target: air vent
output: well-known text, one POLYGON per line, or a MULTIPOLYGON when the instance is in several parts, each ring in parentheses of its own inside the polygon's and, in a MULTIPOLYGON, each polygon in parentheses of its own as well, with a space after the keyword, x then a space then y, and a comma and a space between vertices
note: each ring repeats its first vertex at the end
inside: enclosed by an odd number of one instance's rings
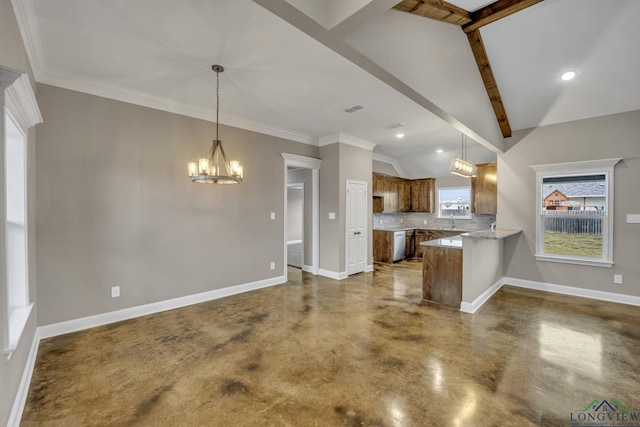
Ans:
POLYGON ((355 105, 351 107, 344 110, 344 111, 348 113, 352 113, 359 110, 362 110, 364 107, 360 105, 355 105))
POLYGON ((395 123, 388 126, 388 129, 396 129, 402 127, 404 127, 404 124, 397 122, 399 123, 395 123))

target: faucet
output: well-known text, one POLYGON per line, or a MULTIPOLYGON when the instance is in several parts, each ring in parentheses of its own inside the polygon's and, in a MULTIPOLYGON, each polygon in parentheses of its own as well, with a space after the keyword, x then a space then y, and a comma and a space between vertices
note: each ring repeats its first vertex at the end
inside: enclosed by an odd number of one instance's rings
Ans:
POLYGON ((453 214, 450 214, 450 227, 453 229, 455 229, 455 223, 454 219, 453 214))

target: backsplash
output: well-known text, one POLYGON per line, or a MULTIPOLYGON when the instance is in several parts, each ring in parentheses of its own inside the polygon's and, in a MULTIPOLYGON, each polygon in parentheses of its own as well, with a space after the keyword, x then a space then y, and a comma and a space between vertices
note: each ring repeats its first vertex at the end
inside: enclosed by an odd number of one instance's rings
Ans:
MULTIPOLYGON (((426 213, 373 213, 373 228, 388 227, 395 227, 397 226, 423 228, 427 227, 440 228, 448 228, 451 221, 447 218, 437 218, 436 214, 426 213)), ((495 222, 495 215, 488 215, 472 214, 473 219, 455 219, 456 228, 470 231, 490 229, 491 223, 495 222)))

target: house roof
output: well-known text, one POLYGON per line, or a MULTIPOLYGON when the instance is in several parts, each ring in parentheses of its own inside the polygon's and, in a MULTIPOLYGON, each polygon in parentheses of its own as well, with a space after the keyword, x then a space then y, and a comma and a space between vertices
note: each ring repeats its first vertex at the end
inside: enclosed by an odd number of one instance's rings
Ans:
POLYGON ((544 198, 547 198, 551 193, 557 189, 559 191, 569 198, 574 197, 604 197, 606 194, 606 187, 604 182, 600 181, 591 181, 589 182, 580 182, 558 183, 543 184, 543 192, 544 198))

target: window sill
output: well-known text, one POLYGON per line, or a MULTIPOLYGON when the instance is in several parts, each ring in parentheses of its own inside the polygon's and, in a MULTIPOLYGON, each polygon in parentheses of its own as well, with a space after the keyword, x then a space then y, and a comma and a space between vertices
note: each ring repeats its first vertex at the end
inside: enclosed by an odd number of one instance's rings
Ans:
POLYGON ((8 325, 8 343, 5 347, 4 354, 6 360, 10 359, 19 342, 21 336, 24 331, 27 322, 33 307, 33 303, 26 306, 11 310, 8 325))
POLYGON ((536 255, 536 261, 552 262, 572 264, 581 265, 601 267, 612 267, 615 263, 607 261, 591 260, 573 258, 557 257, 548 256, 542 255, 536 255))

